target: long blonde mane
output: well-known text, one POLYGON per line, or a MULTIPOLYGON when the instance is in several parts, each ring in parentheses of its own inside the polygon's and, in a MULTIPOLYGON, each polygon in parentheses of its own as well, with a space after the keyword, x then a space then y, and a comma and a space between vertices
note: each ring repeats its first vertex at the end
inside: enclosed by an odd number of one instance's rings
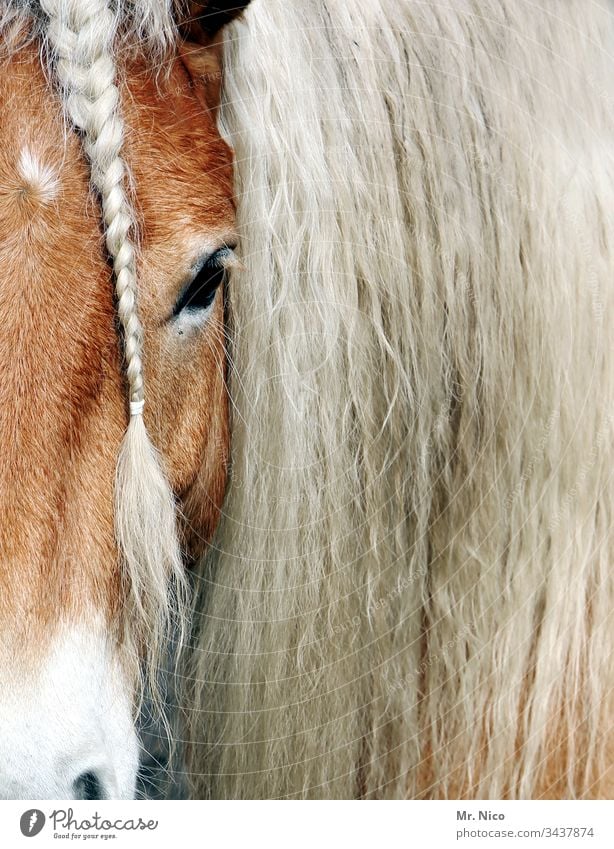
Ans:
POLYGON ((515 0, 466 0, 453 4, 405 0, 287 1, 255 0, 227 41, 223 125, 236 151, 239 227, 246 270, 230 287, 232 330, 232 476, 221 525, 200 575, 201 609, 192 670, 190 769, 196 795, 203 797, 529 797, 544 793, 577 797, 597 792, 613 677, 612 462, 613 377, 610 349, 614 215, 612 8, 606 3, 572 0, 552 10, 515 0))
MULTIPOLYGON (((239 221, 245 270, 229 288, 231 328, 232 474, 221 526, 199 574, 200 601, 188 707, 192 793, 205 797, 484 797, 581 796, 597 793, 603 771, 613 677, 612 467, 614 375, 610 347, 614 213, 612 7, 606 0, 569 0, 552 11, 521 0, 459 0, 454 4, 413 0, 253 0, 244 20, 231 27, 227 48, 222 124, 236 151, 239 221)), ((153 667, 161 660, 168 610, 167 571, 150 542, 151 569, 131 572, 135 608, 148 591, 139 634, 151 637, 153 667)), ((119 32, 162 51, 175 36, 167 0, 123 0, 112 5, 119 32)), ((31 13, 41 22, 35 34, 47 37, 39 1, 1 0, 0 27, 6 42, 31 13)), ((53 0, 58 15, 66 14, 73 0, 53 0)))

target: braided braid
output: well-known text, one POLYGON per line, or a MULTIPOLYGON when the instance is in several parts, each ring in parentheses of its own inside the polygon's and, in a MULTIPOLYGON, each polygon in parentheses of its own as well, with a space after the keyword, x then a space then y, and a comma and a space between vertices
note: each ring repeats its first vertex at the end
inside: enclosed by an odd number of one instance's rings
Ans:
POLYGON ((84 149, 90 164, 92 185, 100 195, 107 250, 113 262, 117 310, 123 332, 125 370, 129 393, 130 420, 120 452, 116 480, 116 534, 129 579, 129 595, 141 626, 140 641, 145 637, 149 654, 150 684, 154 684, 155 667, 161 658, 172 613, 183 611, 184 581, 175 525, 175 506, 173 496, 143 422, 144 386, 142 357, 143 331, 138 315, 135 247, 130 236, 135 230, 135 219, 125 191, 126 167, 121 155, 125 127, 119 109, 119 91, 116 83, 117 71, 113 50, 118 23, 118 13, 114 13, 106 0, 40 0, 48 19, 47 36, 55 61, 56 76, 61 86, 66 110, 71 121, 82 132, 84 149), (175 590, 172 604, 169 592, 171 584, 175 590))
POLYGON ((42 5, 50 16, 48 36, 56 57, 56 75, 66 94, 67 111, 74 125, 83 132, 83 145, 90 163, 92 184, 100 194, 103 217, 106 229, 106 246, 113 263, 118 313, 123 332, 126 373, 131 403, 144 401, 142 367, 142 328, 137 314, 136 293, 135 251, 129 235, 135 225, 124 188, 125 167, 121 154, 124 131, 123 122, 119 113, 119 92, 115 83, 116 69, 111 50, 117 20, 104 0, 43 0, 42 5), (58 9, 64 10, 66 14, 58 14, 58 9))

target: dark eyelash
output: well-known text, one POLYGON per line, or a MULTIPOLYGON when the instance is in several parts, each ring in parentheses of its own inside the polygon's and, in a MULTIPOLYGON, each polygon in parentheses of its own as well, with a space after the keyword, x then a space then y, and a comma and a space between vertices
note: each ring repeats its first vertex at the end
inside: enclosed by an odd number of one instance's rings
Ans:
POLYGON ((222 251, 218 251, 208 258, 189 284, 184 287, 174 307, 172 316, 177 317, 183 310, 204 310, 210 307, 220 286, 224 283, 226 276, 226 269, 221 263, 222 251))

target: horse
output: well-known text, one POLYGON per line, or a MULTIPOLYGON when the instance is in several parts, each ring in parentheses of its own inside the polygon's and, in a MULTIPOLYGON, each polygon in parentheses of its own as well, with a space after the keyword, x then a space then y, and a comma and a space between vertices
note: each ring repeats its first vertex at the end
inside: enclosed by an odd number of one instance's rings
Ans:
POLYGON ((180 632, 186 604, 186 563, 198 557, 217 519, 224 490, 228 435, 222 293, 236 246, 231 153, 215 126, 220 84, 218 33, 241 7, 204 9, 201 26, 196 8, 182 22, 157 1, 113 8, 104 0, 45 0, 40 3, 2 2, 2 102, 0 215, 3 229, 1 432, 0 496, 2 523, 0 533, 2 652, 0 795, 7 798, 133 798, 139 754, 134 715, 149 677, 148 692, 156 697, 156 670, 166 649, 168 628, 180 632), (181 26, 186 31, 177 50, 171 47, 181 26), (147 377, 148 409, 144 410, 144 373, 147 377))
POLYGON ((4 270, 0 284, 1 594, 0 796, 21 798, 131 798, 139 758, 135 716, 145 695, 162 711, 158 676, 171 637, 184 645, 177 691, 182 763, 191 798, 517 798, 606 797, 612 794, 610 713, 612 688, 612 407, 614 377, 607 331, 612 312, 612 61, 614 22, 609 2, 568 2, 556 12, 511 0, 346 0, 165 3, 161 0, 2 0, 2 120, 0 209, 4 270))

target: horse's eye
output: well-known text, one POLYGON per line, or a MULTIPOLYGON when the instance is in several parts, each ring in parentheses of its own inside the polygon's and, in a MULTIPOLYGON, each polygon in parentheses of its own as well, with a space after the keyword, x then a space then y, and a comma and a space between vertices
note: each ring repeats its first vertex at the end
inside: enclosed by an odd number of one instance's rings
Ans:
POLYGON ((186 311, 192 313, 201 312, 208 309, 212 305, 218 288, 224 283, 226 275, 226 260, 229 253, 228 249, 221 249, 208 257, 188 284, 183 289, 174 307, 172 315, 174 319, 186 311))

